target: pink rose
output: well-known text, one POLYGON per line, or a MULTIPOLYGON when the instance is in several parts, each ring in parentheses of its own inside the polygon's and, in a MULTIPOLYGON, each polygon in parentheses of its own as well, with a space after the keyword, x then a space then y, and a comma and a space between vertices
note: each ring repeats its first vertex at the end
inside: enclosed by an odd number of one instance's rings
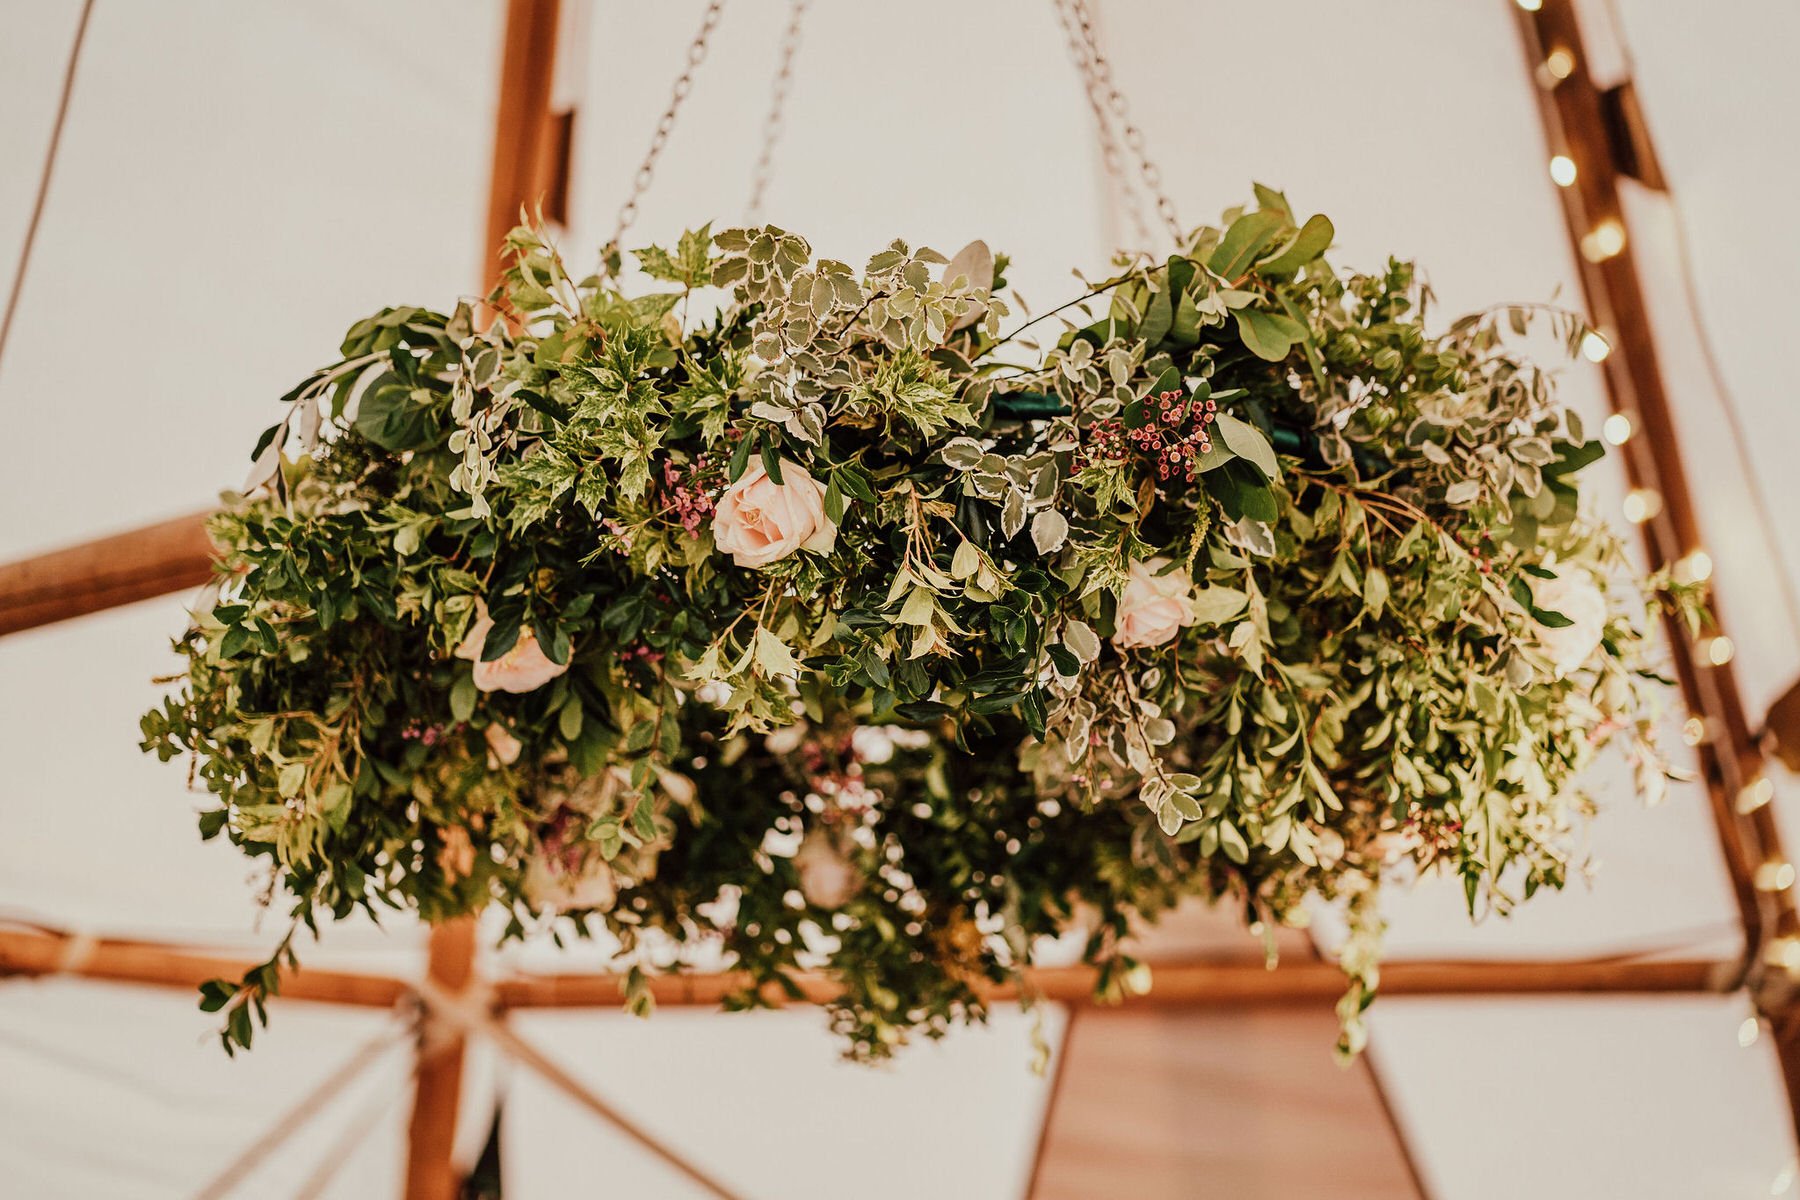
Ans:
POLYGON ((504 691, 512 693, 524 693, 533 691, 566 672, 569 664, 555 664, 546 655, 529 627, 521 628, 516 642, 505 654, 492 661, 481 661, 486 639, 493 626, 485 605, 478 601, 476 620, 455 652, 456 656, 474 662, 473 679, 476 687, 483 692, 504 691))
POLYGON ((1116 609, 1113 643, 1122 648, 1147 647, 1164 644, 1176 637, 1182 627, 1193 622, 1192 580, 1184 571, 1176 570, 1158 575, 1172 561, 1163 556, 1144 561, 1133 561, 1129 568, 1129 580, 1116 609))
POLYGON ((788 556, 801 549, 828 555, 835 544, 836 526, 826 519, 823 502, 826 489, 803 468, 785 460, 781 464, 783 482, 777 485, 757 462, 720 495, 712 518, 716 548, 732 556, 739 567, 760 568, 788 556))

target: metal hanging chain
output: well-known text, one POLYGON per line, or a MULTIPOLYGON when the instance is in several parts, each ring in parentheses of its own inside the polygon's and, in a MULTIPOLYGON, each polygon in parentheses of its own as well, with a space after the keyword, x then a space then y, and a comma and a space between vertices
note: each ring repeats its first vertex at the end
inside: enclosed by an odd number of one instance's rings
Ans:
POLYGON ((1095 121, 1103 163, 1112 184, 1112 189, 1132 226, 1139 245, 1148 247, 1153 241, 1136 188, 1126 170, 1119 141, 1106 107, 1103 92, 1090 66, 1089 56, 1075 17, 1067 0, 1052 0, 1067 39, 1071 58, 1081 75, 1084 88, 1095 121))
POLYGON ((760 214, 768 185, 771 179, 774 152, 784 127, 786 101, 791 88, 793 63, 801 40, 801 28, 809 0, 791 0, 789 20, 781 42, 777 72, 773 81, 770 106, 765 119, 761 150, 754 169, 746 223, 754 226, 760 214))
POLYGON ((637 215, 639 202, 653 180, 656 163, 666 145, 679 111, 692 87, 694 73, 706 57, 709 39, 717 25, 725 0, 710 0, 697 33, 687 48, 685 67, 674 83, 669 103, 659 119, 646 154, 634 177, 629 195, 619 211, 614 232, 608 244, 610 248, 617 249, 621 239, 637 215))
MULTIPOLYGON (((1128 104, 1099 45, 1088 0, 1054 0, 1099 127, 1104 164, 1120 190, 1141 239, 1149 242, 1148 228, 1129 179, 1113 122, 1117 122, 1143 185, 1173 241, 1179 246, 1186 234, 1164 187, 1159 167, 1149 158, 1144 136, 1131 119, 1128 104)), ((673 85, 670 101, 658 121, 644 159, 635 174, 628 197, 620 209, 609 247, 615 249, 636 217, 640 200, 654 179, 654 170, 692 85, 694 73, 706 57, 709 40, 718 23, 725 0, 709 0, 699 29, 687 50, 685 67, 673 85)), ((791 87, 793 61, 799 45, 801 26, 808 0, 791 0, 789 23, 785 31, 759 158, 754 171, 750 208, 753 215, 759 210, 772 172, 773 154, 783 126, 787 95, 791 87)))
POLYGON ((1111 65, 1100 49, 1088 0, 1055 0, 1060 7, 1066 7, 1078 29, 1085 53, 1082 59, 1084 70, 1089 74, 1091 87, 1104 95, 1107 107, 1123 132, 1124 143, 1133 156, 1141 179, 1172 239, 1179 245, 1185 240, 1186 232, 1164 187, 1160 170, 1149 157, 1143 135, 1130 118, 1128 104, 1113 76, 1111 65))

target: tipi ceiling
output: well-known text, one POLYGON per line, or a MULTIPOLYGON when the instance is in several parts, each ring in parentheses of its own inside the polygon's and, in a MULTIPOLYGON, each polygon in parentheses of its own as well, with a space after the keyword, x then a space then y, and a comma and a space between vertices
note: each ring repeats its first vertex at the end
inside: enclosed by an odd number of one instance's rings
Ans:
MULTIPOLYGON (((875 1072, 841 1065, 815 1011, 724 1017, 694 1008, 635 1022, 607 1009, 518 1014, 512 1025, 575 1077, 748 1196, 1022 1196, 1038 1163, 1038 1196, 1757 1196, 1792 1178, 1793 1126, 1776 1059, 1742 995, 1415 998, 1379 1001, 1369 1066, 1338 1071, 1329 1009, 1046 1011, 1045 1029, 1068 1053, 1042 1080, 1027 1071, 1031 1020, 1014 1010, 875 1072)), ((478 287, 505 4, 122 4, 95 4, 50 189, 0 372, 7 432, 0 486, 0 561, 200 510, 243 476, 244 454, 278 397, 363 313, 404 298, 436 303, 478 287)), ((1447 314, 1500 301, 1581 294, 1512 4, 1406 0, 1372 8, 1273 0, 1255 5, 1102 3, 1102 35, 1185 221, 1209 218, 1263 180, 1337 222, 1342 262, 1421 259, 1447 314)), ((1729 21, 1702 4, 1625 0, 1579 5, 1598 73, 1631 71, 1680 209, 1634 194, 1632 226, 1746 705, 1756 713, 1800 674, 1800 650, 1780 585, 1800 587, 1800 528, 1761 519, 1800 507, 1800 412, 1788 401, 1786 264, 1800 260, 1800 231, 1786 215, 1800 189, 1800 93, 1786 62, 1800 16, 1768 5, 1729 21), (1741 457, 1692 321, 1701 317, 1750 438, 1741 457)), ((1016 286, 1038 308, 1059 302, 1126 232, 1099 161, 1085 102, 1047 1, 812 6, 764 214, 852 262, 896 235, 950 249, 979 236, 1014 254, 1016 286)), ((372 1065, 242 1180, 237 1195, 393 1195, 401 1184, 411 1067, 405 1030, 379 1011, 287 1002, 253 1054, 226 1061, 184 992, 56 977, 0 981, 0 1174, 27 1196, 193 1196, 342 1064, 366 1052, 372 1065)), ((225 846, 196 839, 182 773, 138 754, 135 729, 185 612, 171 595, 0 640, 0 917, 101 937, 190 943, 247 959, 266 947, 246 869, 225 846)), ((1703 789, 1690 784, 1646 811, 1614 763, 1597 776, 1596 879, 1472 928, 1454 888, 1429 879, 1388 899, 1394 959, 1737 954, 1743 940, 1703 789)), ((567 4, 557 99, 576 103, 567 245, 576 260, 605 238, 703 5, 567 4)), ((749 2, 729 9, 638 221, 645 241, 743 215, 784 9, 749 2)), ((465 1076, 457 1158, 474 1163, 500 1100, 505 1195, 686 1194, 667 1170, 540 1079, 478 1045, 465 1076)), ((81 1, 50 0, 8 13, 1 42, 0 249, 23 243, 81 1)), ((421 971, 425 930, 336 928, 308 962, 410 977, 421 971)), ((1163 948, 1211 957, 1256 953, 1225 916, 1193 916, 1163 948)), ((487 962, 489 974, 594 966, 541 943, 487 962)), ((1579 365, 1566 387, 1597 428, 1607 409, 1598 369, 1579 365)), ((1793 821, 1792 784, 1778 777, 1777 814, 1793 821)))

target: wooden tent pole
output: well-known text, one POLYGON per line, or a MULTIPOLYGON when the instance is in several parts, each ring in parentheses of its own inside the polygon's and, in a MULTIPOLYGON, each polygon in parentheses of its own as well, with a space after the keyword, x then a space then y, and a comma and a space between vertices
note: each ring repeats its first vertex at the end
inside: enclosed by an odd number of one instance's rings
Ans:
MULTIPOLYGON (((432 1019, 431 1011, 425 1010, 419 1032, 413 1105, 409 1122, 405 1200, 456 1200, 463 1182, 452 1159, 467 1038, 462 1028, 432 1019)), ((475 919, 467 916, 433 928, 428 951, 427 978, 439 989, 451 995, 462 995, 474 981, 475 919)))
MULTIPOLYGON (((1650 188, 1663 186, 1651 144, 1626 79, 1605 89, 1592 77, 1575 0, 1544 0, 1517 8, 1526 60, 1551 153, 1568 157, 1574 177, 1559 188, 1587 304, 1612 348, 1603 365, 1609 402, 1641 431, 1622 447, 1630 485, 1651 490, 1661 499, 1660 511, 1642 525, 1652 566, 1672 565, 1703 547, 1699 519, 1680 452, 1681 438, 1661 369, 1651 316, 1622 196, 1622 178, 1628 171, 1650 188)), ((1797 1134, 1800 1130, 1800 1010, 1794 1006, 1794 964, 1800 960, 1800 920, 1790 885, 1767 889, 1758 886, 1758 868, 1786 862, 1763 770, 1764 763, 1731 666, 1706 653, 1712 643, 1693 639, 1678 619, 1666 624, 1671 653, 1688 711, 1702 723, 1696 752, 1747 940, 1740 972, 1762 1014, 1773 1026, 1797 1134)))
MULTIPOLYGON (((557 140, 551 102, 561 0, 508 0, 483 247, 489 274, 498 270, 498 251, 523 208, 538 204, 559 178, 566 179, 566 169, 553 160, 557 140)), ((422 1024, 414 1102, 410 1120, 406 1200, 456 1200, 462 1184, 452 1158, 466 1043, 466 1030, 432 1019, 428 1009, 422 1024)), ((434 927, 429 944, 427 979, 436 991, 458 997, 475 983, 476 918, 471 915, 434 927)))
POLYGON ((560 162, 563 115, 551 112, 560 15, 560 0, 508 0, 484 246, 489 284, 498 273, 500 251, 507 233, 519 222, 521 210, 536 208, 567 179, 566 164, 560 162))

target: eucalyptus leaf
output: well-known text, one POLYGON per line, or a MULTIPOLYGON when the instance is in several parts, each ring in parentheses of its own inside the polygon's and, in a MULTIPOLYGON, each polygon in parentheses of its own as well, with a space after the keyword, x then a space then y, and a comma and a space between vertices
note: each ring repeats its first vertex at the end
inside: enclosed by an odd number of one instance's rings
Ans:
POLYGON ((1269 257, 1257 264, 1259 273, 1272 277, 1291 275, 1323 253, 1331 244, 1335 236, 1335 230, 1330 220, 1324 216, 1315 214, 1269 257))
POLYGON ((1232 311, 1238 333, 1245 346, 1260 358, 1277 363, 1287 357, 1295 343, 1300 340, 1301 332, 1295 331, 1288 319, 1252 308, 1240 308, 1232 311))
POLYGON ((1279 212, 1259 210, 1243 215, 1230 226, 1207 264, 1213 273, 1229 282, 1236 281, 1277 237, 1287 223, 1287 218, 1279 212))
POLYGON ((1252 425, 1228 413, 1221 412, 1216 415, 1216 424, 1220 437, 1228 448, 1237 455, 1255 465, 1267 479, 1274 481, 1280 477, 1279 467, 1274 451, 1262 433, 1252 425))

